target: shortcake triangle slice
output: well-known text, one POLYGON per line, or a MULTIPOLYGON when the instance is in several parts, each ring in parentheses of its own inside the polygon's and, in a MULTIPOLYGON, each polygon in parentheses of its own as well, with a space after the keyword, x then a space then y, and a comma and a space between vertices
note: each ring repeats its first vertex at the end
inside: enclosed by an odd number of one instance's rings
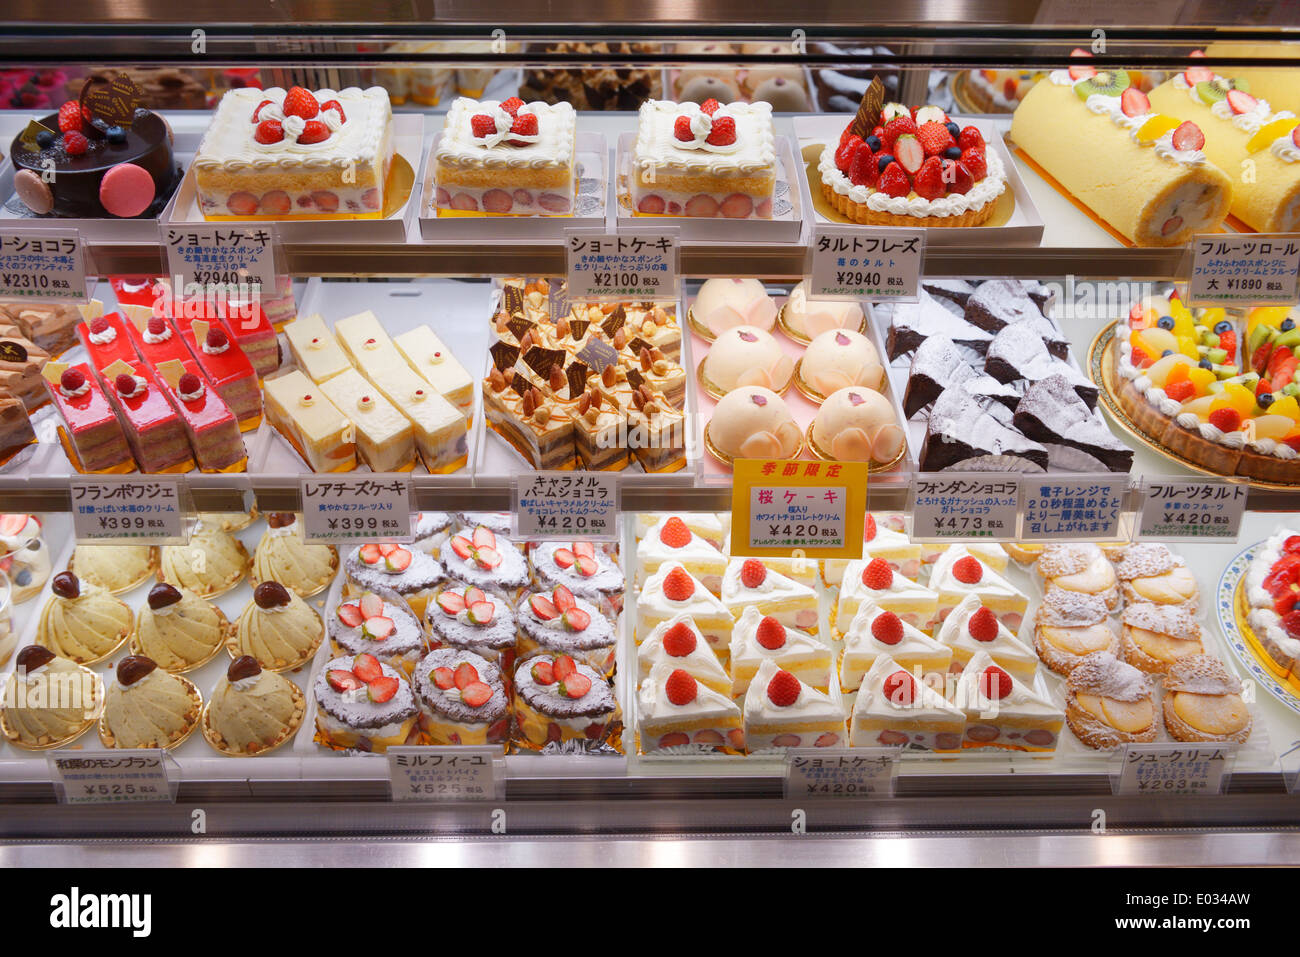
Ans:
POLYGON ((732 681, 705 638, 688 614, 680 614, 659 624, 639 646, 637 650, 639 681, 643 682, 648 678, 653 667, 661 664, 685 670, 702 684, 721 694, 731 695, 732 681))
POLYGON ((949 669, 953 654, 952 649, 904 621, 895 613, 882 608, 872 599, 861 604, 845 635, 840 667, 841 689, 845 691, 858 690, 864 676, 880 655, 888 655, 902 668, 910 672, 918 668, 922 674, 933 672, 946 673, 949 669))
POLYGON ((747 606, 733 629, 730 647, 731 692, 734 698, 745 694, 763 660, 771 660, 817 690, 825 692, 829 689, 831 657, 831 649, 816 638, 783 624, 775 617, 762 614, 755 605, 747 606))
POLYGON ((992 611, 984 606, 979 596, 972 594, 962 599, 945 619, 937 638, 952 651, 952 670, 960 672, 974 655, 981 650, 987 651, 996 663, 1024 682, 1032 684, 1037 670, 1038 656, 1001 622, 992 611))
POLYGON ((1026 751, 1055 751, 1065 718, 1063 709, 1044 695, 1038 693, 996 663, 987 651, 981 650, 972 656, 957 683, 955 702, 965 712, 967 723, 963 746, 967 748, 992 747, 1026 751))
POLYGON ((721 694, 700 683, 685 670, 661 663, 653 667, 647 679, 641 683, 637 698, 637 724, 642 752, 648 752, 691 745, 708 749, 718 748, 739 751, 744 747, 741 710, 727 695, 721 694))
POLYGON ((850 746, 856 747, 902 746, 908 748, 940 752, 961 751, 966 718, 963 712, 930 687, 915 673, 902 668, 889 654, 879 654, 862 680, 850 722, 850 746))
POLYGON ((776 748, 805 747, 842 747, 846 739, 845 716, 842 706, 828 695, 813 689, 769 659, 762 662, 745 695, 743 708, 746 747, 752 752, 776 748))

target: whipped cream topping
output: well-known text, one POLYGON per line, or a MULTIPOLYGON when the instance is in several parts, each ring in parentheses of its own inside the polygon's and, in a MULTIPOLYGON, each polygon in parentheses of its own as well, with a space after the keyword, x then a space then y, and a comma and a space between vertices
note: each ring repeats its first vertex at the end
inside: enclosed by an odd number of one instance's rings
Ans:
MULTIPOLYGON (((769 171, 775 162, 775 143, 772 126, 771 105, 765 102, 733 103, 725 107, 725 113, 735 121, 736 143, 723 149, 694 147, 693 142, 676 141, 674 127, 677 116, 682 114, 681 104, 668 101, 648 100, 640 107, 634 159, 643 175, 646 168, 665 169, 689 173, 702 172, 715 176, 740 176, 769 171)), ((721 107, 714 116, 723 114, 721 107)))
POLYGON ((744 717, 747 726, 752 723, 762 724, 783 723, 795 724, 810 721, 844 719, 843 709, 826 694, 813 689, 801 681, 797 698, 793 703, 787 706, 775 705, 768 695, 769 684, 782 668, 773 660, 765 659, 758 665, 758 670, 746 693, 744 701, 744 717))
POLYGON ((734 153, 742 148, 738 138, 727 144, 714 144, 707 141, 717 120, 725 117, 734 120, 733 114, 725 107, 720 107, 711 115, 705 112, 696 104, 681 104, 674 120, 674 131, 676 127, 676 118, 684 116, 689 119, 689 125, 694 138, 688 141, 675 138, 679 148, 700 150, 713 153, 734 153))
POLYGON ((116 327, 108 323, 102 331, 98 332, 91 331, 88 336, 89 341, 97 345, 101 345, 113 342, 117 337, 116 327))
POLYGON ((194 401, 202 397, 207 391, 202 379, 198 379, 198 384, 194 391, 188 392, 178 391, 178 396, 184 401, 194 401))
POLYGON ((870 716, 882 716, 892 719, 908 719, 916 721, 961 721, 963 713, 922 680, 920 675, 907 671, 889 653, 880 653, 864 677, 854 708, 854 718, 870 716), (885 693, 884 684, 889 677, 901 670, 913 676, 915 693, 912 701, 895 700, 885 693))
POLYGON ((154 334, 147 326, 142 334, 143 340, 150 344, 156 344, 168 341, 172 338, 173 333, 169 324, 163 323, 162 332, 154 334))
POLYGON ((482 102, 461 96, 451 105, 435 155, 438 163, 452 166, 497 169, 543 169, 565 167, 572 163, 575 147, 576 115, 570 103, 549 104, 539 101, 526 104, 518 110, 538 117, 538 134, 527 136, 516 134, 502 135, 500 129, 505 117, 507 134, 513 119, 494 101, 482 102), (474 137, 472 127, 472 116, 485 113, 492 116, 497 133, 485 138, 474 137), (527 143, 523 146, 501 145, 505 139, 527 143))
POLYGON ((90 390, 89 380, 87 379, 76 389, 69 390, 60 383, 59 390, 66 398, 75 398, 87 394, 90 390))
POLYGON ((695 699, 683 705, 674 704, 665 693, 665 683, 678 666, 665 662, 653 665, 647 679, 643 681, 638 692, 638 716, 640 720, 660 721, 678 719, 694 721, 712 719, 733 721, 740 718, 740 708, 729 698, 697 681, 695 699))
POLYGON ((228 351, 230 347, 229 340, 219 346, 211 346, 205 337, 200 347, 205 354, 212 355, 219 355, 228 351))

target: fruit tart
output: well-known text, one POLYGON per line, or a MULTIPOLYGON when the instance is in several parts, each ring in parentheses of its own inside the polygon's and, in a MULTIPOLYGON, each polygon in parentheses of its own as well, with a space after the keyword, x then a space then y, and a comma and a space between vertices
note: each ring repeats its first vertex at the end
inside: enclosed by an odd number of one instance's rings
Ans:
POLYGON ((1166 729, 1175 740, 1186 742, 1245 742, 1251 733, 1252 717, 1242 697, 1242 682, 1229 672, 1219 659, 1210 655, 1193 655, 1181 658, 1170 666, 1163 679, 1164 693, 1162 709, 1166 729))
POLYGON ((743 706, 745 743, 749 752, 796 747, 843 747, 847 736, 846 717, 842 704, 828 695, 809 686, 771 659, 763 659, 745 694, 743 706))
POLYGON ((1190 610, 1184 606, 1158 605, 1145 602, 1133 602, 1126 605, 1122 614, 1121 653, 1125 661, 1150 674, 1165 674, 1174 663, 1187 656, 1205 654, 1200 626, 1190 610))
POLYGON ((576 596, 563 585, 557 585, 549 592, 535 592, 519 603, 516 615, 519 627, 517 650, 520 659, 543 653, 568 655, 607 676, 613 673, 616 661, 616 638, 612 622, 593 604, 576 596))
POLYGON ((160 668, 173 673, 181 673, 194 669, 211 659, 226 642, 232 631, 232 627, 221 610, 215 605, 190 591, 165 583, 157 583, 150 589, 146 602, 137 612, 131 643, 132 653, 152 659, 160 668))
POLYGON ((510 602, 517 601, 522 590, 528 586, 531 577, 525 556, 509 540, 484 526, 477 526, 470 532, 460 532, 446 541, 440 549, 440 559, 450 578, 495 594, 510 602))
POLYGON ((345 578, 344 595, 353 598, 369 590, 384 596, 395 595, 405 601, 418 618, 422 616, 428 602, 437 588, 445 582, 447 577, 442 565, 428 554, 389 543, 366 543, 353 550, 344 561, 345 578))
POLYGON ((1245 636, 1257 650, 1268 669, 1284 679, 1295 667, 1294 663, 1300 655, 1300 609, 1295 608, 1300 598, 1300 531, 1282 527, 1256 549, 1240 587, 1237 610, 1246 617, 1245 636))
POLYGON ((1162 724, 1154 703, 1151 680, 1147 675, 1108 652, 1096 652, 1085 656, 1069 674, 1067 681, 1066 718, 1069 728, 1082 743, 1093 749, 1111 749, 1129 743, 1154 741, 1162 724))
POLYGON ((318 743, 336 750, 354 750, 382 753, 389 747, 419 742, 416 724, 419 712, 412 689, 403 673, 370 654, 335 657, 321 669, 313 685, 317 708, 316 723, 318 743))
POLYGON ((325 628, 321 617, 305 600, 276 582, 262 582, 254 588, 253 597, 238 619, 235 635, 226 644, 232 658, 248 655, 253 657, 265 670, 278 671, 294 670, 309 661, 325 637, 325 628))
POLYGON ((421 659, 415 670, 415 691, 420 711, 418 725, 423 742, 432 746, 498 744, 508 740, 510 727, 509 695, 497 665, 471 652, 451 647, 432 650, 421 659))
POLYGON ((720 750, 729 753, 742 752, 745 746, 741 709, 732 699, 700 682, 688 671, 662 663, 654 666, 648 676, 642 680, 638 693, 637 727, 640 750, 645 753, 695 745, 697 749, 720 750))
POLYGON ((126 604, 99 587, 79 581, 73 573, 65 571, 55 575, 51 581, 51 596, 42 610, 34 642, 78 664, 92 664, 110 656, 127 640, 134 626, 134 613, 126 604))
POLYGON ((543 654, 517 663, 514 675, 514 710, 518 731, 517 743, 528 750, 542 750, 549 745, 576 741, 592 745, 602 743, 617 730, 619 709, 612 689, 599 672, 567 655, 543 654))
POLYGON ((371 654, 410 676, 415 665, 426 650, 426 641, 420 621, 405 602, 392 596, 386 597, 367 591, 355 600, 339 602, 332 615, 327 615, 327 631, 333 655, 371 654))
POLYGON ((1034 647, 1043 663, 1057 674, 1068 675, 1087 655, 1102 652, 1115 656, 1120 652, 1120 637, 1101 596, 1066 591, 1049 586, 1035 614, 1034 647))
POLYGON ((722 695, 731 695, 732 680, 688 614, 681 614, 659 624, 637 647, 638 671, 638 682, 645 682, 653 668, 660 665, 667 666, 671 670, 684 670, 704 686, 722 695))
POLYGON ((529 547, 529 559, 537 585, 542 588, 551 588, 563 584, 574 595, 611 614, 616 614, 621 610, 625 583, 624 574, 612 556, 600 550, 590 541, 570 542, 544 542, 529 547))
POLYGON ((511 678, 516 657, 517 621, 512 607, 505 599, 474 586, 457 587, 446 586, 426 609, 425 622, 429 630, 428 646, 432 649, 447 647, 469 651, 497 665, 507 680, 511 678))
POLYGON ((823 196, 832 207, 856 223, 881 226, 939 227, 977 226, 987 222, 1007 184, 1005 170, 996 152, 988 149, 983 136, 975 126, 960 127, 940 107, 929 105, 911 109, 900 103, 884 103, 884 86, 875 78, 864 94, 857 111, 835 146, 827 145, 818 162, 823 196))

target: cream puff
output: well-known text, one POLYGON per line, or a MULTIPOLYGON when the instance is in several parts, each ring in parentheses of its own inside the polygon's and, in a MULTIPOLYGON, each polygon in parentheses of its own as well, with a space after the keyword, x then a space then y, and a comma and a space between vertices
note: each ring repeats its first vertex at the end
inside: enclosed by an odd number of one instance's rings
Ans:
POLYGON ((1166 545, 1155 543, 1138 543, 1126 547, 1116 569, 1125 602, 1149 602, 1162 605, 1186 605, 1193 611, 1198 607, 1199 593, 1195 578, 1182 559, 1171 552, 1166 545))
POLYGON ((1104 599, 1097 595, 1066 591, 1050 585, 1035 614, 1034 647, 1043 663, 1054 672, 1067 676, 1088 655, 1104 652, 1113 656, 1119 653, 1120 637, 1108 612, 1104 599))
POLYGON ((1069 728, 1082 743, 1093 749, 1112 749, 1128 743, 1153 741, 1159 731, 1160 717, 1155 706, 1151 681, 1147 675, 1106 652, 1098 652, 1084 657, 1069 675, 1067 681, 1066 718, 1069 728))
POLYGON ((1124 660, 1145 672, 1152 674, 1165 674, 1174 663, 1186 656, 1204 654, 1200 625, 1186 607, 1139 602, 1126 606, 1122 615, 1121 649, 1124 660))
POLYGON ((1241 695, 1242 683, 1227 670, 1220 660, 1210 655, 1192 655, 1181 658, 1170 666, 1163 681, 1165 693, 1162 706, 1166 729, 1175 740, 1186 742, 1245 742, 1251 733, 1252 717, 1241 695))
POLYGON ((1042 576, 1046 586, 1055 586, 1066 591, 1100 596, 1109 611, 1116 611, 1121 601, 1115 570, 1098 545, 1088 543, 1055 543, 1047 546, 1037 560, 1037 570, 1042 576))

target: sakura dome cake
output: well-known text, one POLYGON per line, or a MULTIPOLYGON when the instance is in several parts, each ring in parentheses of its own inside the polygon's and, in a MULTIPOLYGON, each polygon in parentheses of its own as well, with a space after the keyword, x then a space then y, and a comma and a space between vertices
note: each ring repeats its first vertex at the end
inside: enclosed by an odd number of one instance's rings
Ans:
POLYGON ((760 386, 745 386, 730 392, 719 401, 705 430, 705 442, 711 453, 728 465, 734 458, 796 458, 802 447, 802 433, 782 398, 771 390, 760 386))
POLYGON ((821 457, 841 460, 892 463, 901 455, 905 447, 905 433, 899 425, 893 408, 884 396, 872 390, 855 386, 838 390, 829 396, 822 405, 810 429, 810 443, 813 451, 821 457))
POLYGON ((782 394, 788 386, 794 369, 794 362, 785 352, 772 334, 756 327, 738 326, 721 332, 701 364, 700 376, 706 392, 718 398, 734 389, 746 385, 760 386, 782 394))

